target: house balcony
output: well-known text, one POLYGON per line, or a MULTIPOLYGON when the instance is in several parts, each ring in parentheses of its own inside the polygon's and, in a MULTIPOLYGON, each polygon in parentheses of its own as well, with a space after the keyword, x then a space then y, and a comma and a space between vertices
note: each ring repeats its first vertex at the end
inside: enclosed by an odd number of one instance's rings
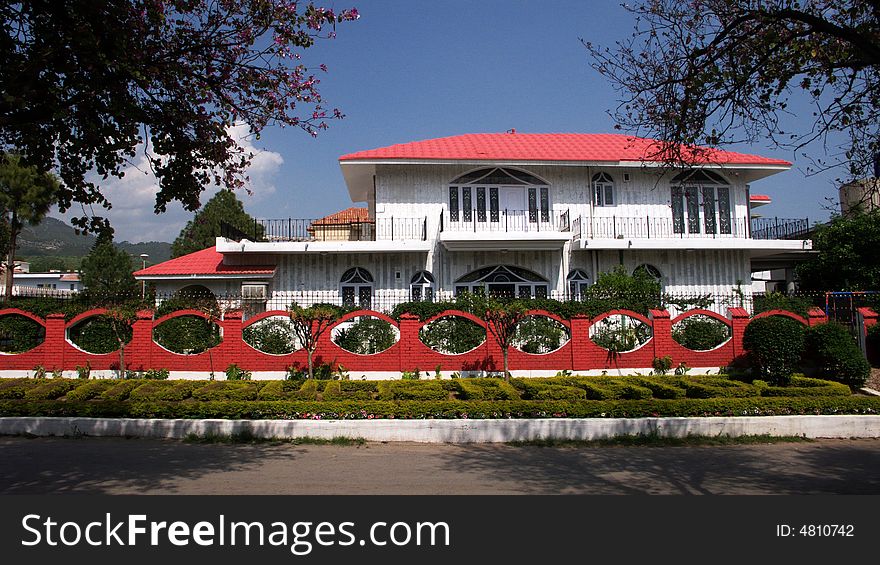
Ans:
POLYGON ((427 236, 428 225, 426 217, 416 218, 389 217, 385 218, 352 218, 325 217, 317 219, 256 219, 245 231, 221 221, 221 236, 218 240, 217 249, 221 252, 294 253, 318 252, 323 253, 346 253, 396 251, 410 251, 427 252, 431 246, 427 236))
POLYGON ((571 230, 574 250, 625 249, 683 249, 687 250, 712 249, 730 249, 749 250, 751 257, 787 257, 793 254, 800 255, 812 249, 812 241, 805 239, 810 233, 808 219, 754 218, 749 221, 745 219, 725 220, 718 218, 706 222, 704 218, 697 221, 679 220, 646 216, 638 217, 613 215, 598 217, 579 216, 572 219, 571 230))
POLYGON ((562 248, 564 244, 572 239, 570 216, 570 211, 540 210, 461 210, 456 213, 445 209, 440 215, 439 239, 446 249, 462 251, 475 250, 557 250, 562 248))

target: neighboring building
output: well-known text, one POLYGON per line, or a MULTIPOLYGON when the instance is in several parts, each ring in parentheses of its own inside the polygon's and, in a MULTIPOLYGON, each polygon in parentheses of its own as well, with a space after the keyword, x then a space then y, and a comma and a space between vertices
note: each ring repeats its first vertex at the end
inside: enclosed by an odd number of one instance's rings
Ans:
POLYGON ((78 273, 53 271, 46 273, 14 272, 13 279, 13 293, 17 295, 40 294, 52 294, 56 293, 63 294, 76 293, 82 291, 82 285, 78 273))
POLYGON ((844 184, 839 190, 839 198, 841 209, 841 215, 847 215, 855 208, 865 211, 871 211, 880 209, 880 181, 873 178, 855 181, 844 184))
POLYGON ((160 292, 172 292, 196 283, 216 293, 237 292, 253 296, 258 285, 272 308, 298 303, 329 301, 386 309, 401 301, 443 299, 464 291, 483 291, 525 297, 575 298, 602 273, 622 264, 630 272, 642 267, 658 278, 668 293, 727 295, 751 291, 751 274, 759 265, 791 264, 811 249, 810 240, 790 239, 803 231, 805 221, 752 218, 751 211, 759 197, 750 197, 750 184, 791 167, 787 161, 718 150, 694 152, 693 168, 671 172, 650 157, 655 141, 612 134, 509 134, 470 134, 396 145, 342 156, 339 162, 352 201, 367 204, 316 220, 262 220, 260 234, 217 239, 216 247, 137 271, 136 278, 154 283, 160 292))

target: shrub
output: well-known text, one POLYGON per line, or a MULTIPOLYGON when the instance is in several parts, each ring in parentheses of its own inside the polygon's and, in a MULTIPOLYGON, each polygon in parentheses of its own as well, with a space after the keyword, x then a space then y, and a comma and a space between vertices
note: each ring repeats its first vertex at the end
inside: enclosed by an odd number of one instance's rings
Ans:
POLYGON ((53 400, 61 397, 65 395, 79 384, 76 380, 58 379, 54 379, 49 381, 43 382, 37 386, 27 390, 24 395, 24 399, 35 400, 53 400))
POLYGON ((0 317, 0 351, 7 353, 20 353, 31 350, 41 344, 45 338, 45 330, 44 326, 31 319, 21 315, 14 314, 0 317))
POLYGON ((485 328, 466 318, 458 316, 444 316, 422 327, 419 332, 419 339, 428 347, 437 352, 448 354, 461 354, 480 346, 486 339, 486 332, 485 328))
POLYGON ((79 379, 89 380, 91 373, 91 366, 89 361, 87 360, 85 366, 76 366, 77 375, 79 379))
POLYGON ((378 389, 375 381, 331 381, 325 384, 323 391, 323 396, 324 400, 371 400, 378 389))
POLYGON ((686 391, 682 388, 661 382, 656 379, 652 379, 640 377, 630 377, 629 379, 632 383, 650 390, 654 398, 663 399, 675 399, 685 397, 686 391))
POLYGON ((30 379, 2 379, 0 382, 0 399, 18 399, 23 398, 28 390, 35 387, 41 382, 30 379))
POLYGON ((870 327, 867 332, 866 341, 868 355, 872 365, 876 366, 880 366, 880 322, 870 327))
POLYGON ((662 376, 667 374, 672 367, 672 360, 671 356, 667 355, 662 357, 655 357, 652 362, 653 372, 654 375, 662 376))
POLYGON ((264 401, 270 401, 287 400, 293 398, 294 394, 299 390, 303 383, 303 380, 285 380, 281 381, 270 381, 258 391, 258 399, 264 401))
POLYGON ((401 380, 421 380, 421 371, 417 368, 412 371, 403 371, 401 374, 401 380))
POLYGON ((519 394, 516 389, 509 383, 502 379, 490 378, 481 378, 477 379, 457 379, 455 382, 459 398, 465 400, 514 400, 520 398, 519 394))
POLYGON ((805 330, 803 325, 796 320, 780 316, 772 316, 751 321, 746 328, 743 337, 743 346, 748 351, 750 362, 760 375, 773 385, 784 386, 788 384, 791 376, 800 361, 804 350, 805 330))
POLYGON ((132 390, 139 386, 142 383, 136 380, 127 380, 118 383, 104 391, 100 396, 101 400, 114 401, 124 401, 128 398, 132 390))
POLYGON ((299 389, 292 394, 293 398, 301 400, 314 400, 317 398, 318 384, 314 379, 309 379, 304 381, 299 389))
POLYGON ((731 397, 738 398, 753 397, 758 395, 757 389, 752 385, 743 382, 730 380, 725 378, 708 376, 704 377, 684 377, 677 382, 686 392, 686 398, 708 398, 731 397))
POLYGON ((365 316, 360 318, 347 328, 340 329, 333 340, 340 348, 353 353, 364 355, 379 353, 392 347, 397 340, 397 335, 392 325, 383 319, 365 316))
POLYGON ((726 324, 713 318, 702 315, 694 315, 682 320, 673 327, 672 332, 673 339, 682 346, 692 350, 699 351, 711 350, 728 340, 731 334, 730 327, 726 324))
POLYGON ((437 381, 430 380, 430 381, 405 382, 401 381, 380 381, 378 385, 379 400, 444 400, 449 398, 449 392, 437 381))
POLYGON ((226 400, 245 401, 256 400, 260 391, 259 383, 247 382, 223 381, 217 381, 211 382, 193 390, 192 395, 193 398, 200 401, 217 401, 226 400))
POLYGON ((209 320, 196 316, 185 315, 167 320, 153 329, 153 336, 156 343, 168 350, 180 354, 198 354, 218 345, 221 341, 220 330, 219 326, 209 320))
MULTIPOLYGON (((833 382, 826 380, 817 379, 800 376, 792 376, 791 382, 791 386, 785 387, 771 387, 766 384, 758 387, 762 396, 776 396, 797 397, 820 396, 850 396, 851 392, 849 386, 838 382, 833 382)), ((752 384, 756 385, 757 381, 752 384)))
POLYGON ((792 312, 804 317, 808 316, 808 311, 812 304, 809 299, 805 297, 789 296, 780 292, 771 292, 764 295, 754 295, 754 310, 756 314, 762 312, 772 310, 782 310, 792 312))
POLYGON ((117 381, 111 380, 94 380, 87 383, 83 383, 67 393, 66 398, 69 401, 87 401, 98 397, 104 392, 117 384, 117 381))
POLYGON ((243 329, 243 340, 255 349, 264 353, 275 355, 283 355, 291 353, 296 350, 291 322, 287 318, 271 317, 252 324, 243 329))
POLYGON ((124 344, 131 341, 133 332, 131 325, 123 322, 115 322, 107 316, 100 315, 87 318, 69 329, 68 336, 71 342, 82 350, 94 354, 106 354, 116 352, 119 348, 119 338, 124 344))
POLYGON ((225 372, 227 381, 248 381, 252 379, 252 373, 249 371, 240 368, 234 363, 228 366, 225 372))
POLYGON ((620 353, 634 350, 648 341, 651 337, 651 327, 639 320, 626 315, 617 314, 602 319, 596 324, 590 327, 590 338, 596 345, 614 353, 620 353))
POLYGON ((129 392, 129 400, 134 401, 180 401, 189 398, 192 394, 195 383, 188 381, 150 381, 141 384, 129 392))
POLYGON ((170 371, 167 369, 151 369, 143 372, 143 378, 150 380, 167 380, 170 375, 170 371))
POLYGON ((568 333, 565 327, 554 319, 544 316, 527 316, 517 325, 512 345, 521 351, 532 354, 541 354, 551 352, 561 347, 568 340, 568 333))
POLYGON ((870 375, 870 366, 853 338, 845 327, 839 324, 831 322, 818 325, 808 329, 806 336, 806 361, 818 369, 818 376, 823 379, 839 382, 855 388, 862 387, 870 375))

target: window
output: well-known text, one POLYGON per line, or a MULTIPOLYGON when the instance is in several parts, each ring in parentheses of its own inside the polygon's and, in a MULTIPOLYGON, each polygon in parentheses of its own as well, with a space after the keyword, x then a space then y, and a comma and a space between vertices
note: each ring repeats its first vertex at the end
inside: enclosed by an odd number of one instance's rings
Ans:
POLYGON ((449 188, 449 218, 451 222, 502 222, 501 216, 520 217, 532 223, 550 221, 550 196, 548 183, 531 174, 513 169, 499 168, 484 168, 460 176, 451 182, 449 188))
POLYGON ((242 309, 244 318, 248 318, 259 313, 265 312, 268 298, 268 283, 256 282, 244 282, 241 286, 242 309))
POLYGON ((635 268, 633 272, 633 276, 640 274, 646 275, 655 280, 659 282, 662 280, 662 275, 659 269, 654 266, 650 264, 641 264, 635 268))
POLYGON ((434 296, 434 277, 429 271, 423 270, 415 273, 410 281, 411 297, 411 301, 418 301, 433 302, 434 296))
POLYGON ((365 269, 359 267, 355 267, 346 271, 342 276, 340 280, 340 292, 344 306, 353 307, 356 305, 363 309, 371 309, 372 289, 374 280, 371 274, 365 269))
POLYGON ((593 193, 593 202, 596 207, 615 206, 614 191, 614 183, 612 178, 606 173, 602 172, 594 175, 592 179, 593 193))
POLYGON ((583 269, 575 269, 570 272, 566 278, 568 285, 569 299, 574 300, 580 300, 584 298, 586 292, 590 285, 590 277, 583 269))
POLYGON ((710 171, 696 170, 683 172, 672 179, 671 196, 671 207, 673 218, 673 233, 684 234, 685 230, 690 234, 732 234, 732 223, 730 197, 730 188, 722 177, 710 171))
POLYGON ((504 297, 535 298, 547 298, 549 286, 547 279, 538 274, 523 268, 510 265, 499 265, 481 268, 464 275, 455 281, 455 291, 456 295, 466 291, 477 293, 487 292, 491 295, 504 297))

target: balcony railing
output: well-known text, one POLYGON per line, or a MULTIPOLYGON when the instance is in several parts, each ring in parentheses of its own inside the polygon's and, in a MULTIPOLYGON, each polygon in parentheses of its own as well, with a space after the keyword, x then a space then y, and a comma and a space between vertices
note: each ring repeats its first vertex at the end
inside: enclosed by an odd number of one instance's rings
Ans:
POLYGON ((495 232, 518 233, 549 232, 553 231, 560 232, 571 231, 570 211, 510 210, 460 210, 456 213, 445 210, 441 214, 440 231, 459 232, 495 232))
POLYGON ((765 218, 753 218, 751 221, 751 237, 754 239, 807 239, 811 231, 808 218, 799 219, 765 218))
POLYGON ((427 218, 407 218, 390 217, 366 220, 361 219, 339 220, 325 218, 315 219, 255 219, 248 229, 242 230, 221 221, 221 236, 237 241, 244 239, 256 242, 293 242, 338 241, 427 240, 427 218))
POLYGON ((764 239, 796 239, 806 237, 809 232, 809 221, 805 219, 753 218, 749 224, 745 219, 725 220, 718 218, 707 223, 705 219, 690 221, 686 219, 660 218, 648 216, 614 216, 593 217, 579 216, 572 221, 573 239, 641 239, 664 238, 741 238, 764 239))

